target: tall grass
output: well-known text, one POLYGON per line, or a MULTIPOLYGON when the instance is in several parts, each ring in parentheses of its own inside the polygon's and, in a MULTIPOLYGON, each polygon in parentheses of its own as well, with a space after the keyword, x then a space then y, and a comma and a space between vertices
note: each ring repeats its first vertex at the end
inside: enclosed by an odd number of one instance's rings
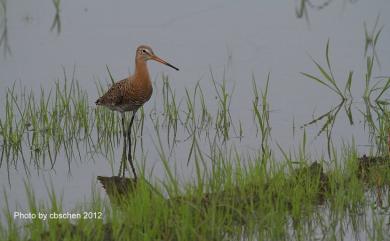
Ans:
POLYGON ((216 114, 215 127, 218 132, 221 133, 224 139, 225 140, 229 139, 229 131, 232 124, 232 119, 230 114, 230 110, 231 98, 233 94, 233 88, 229 93, 227 89, 225 73, 224 71, 223 74, 222 81, 219 83, 217 83, 212 71, 210 70, 211 81, 212 81, 216 94, 217 94, 218 110, 216 114))
POLYGON ((379 60, 376 51, 376 47, 379 41, 383 26, 378 29, 379 21, 379 15, 371 31, 368 30, 366 23, 364 23, 365 38, 364 59, 366 63, 363 69, 364 91, 363 95, 364 109, 357 106, 353 106, 353 98, 351 91, 354 70, 349 70, 345 82, 344 88, 340 88, 340 81, 335 77, 331 63, 330 52, 330 45, 328 39, 325 50, 325 68, 312 58, 320 76, 304 72, 301 72, 302 75, 326 87, 339 96, 340 100, 339 104, 331 108, 327 111, 315 117, 309 122, 302 126, 307 127, 322 121, 323 122, 317 135, 326 134, 328 148, 328 156, 332 159, 332 133, 336 120, 343 108, 346 115, 349 121, 350 125, 354 125, 353 108, 354 107, 361 113, 364 118, 364 124, 367 125, 370 131, 370 140, 376 144, 378 154, 383 154, 386 133, 378 127, 385 112, 385 108, 389 103, 384 97, 390 87, 390 78, 386 77, 378 77, 376 82, 373 83, 376 65, 380 66, 379 60), (380 136, 380 138, 375 137, 380 136))
POLYGON ((0 18, 1 16, 0 23, 0 29, 1 33, 0 40, 0 48, 2 45, 3 49, 3 52, 5 57, 9 54, 11 54, 11 49, 9 43, 8 35, 7 12, 7 0, 0 0, 0 7, 1 5, 0 12, 0 18))
POLYGON ((50 31, 53 31, 55 29, 57 30, 57 34, 60 34, 61 30, 61 23, 60 12, 60 8, 61 0, 52 0, 55 9, 55 13, 52 24, 50 28, 50 31))
MULTIPOLYGON (((92 141, 92 132, 95 128, 99 130, 99 135, 110 127, 110 133, 114 133, 118 132, 118 125, 113 115, 107 111, 97 110, 95 116, 88 102, 88 97, 85 91, 81 89, 77 81, 73 72, 70 79, 64 69, 64 77, 54 82, 54 87, 48 91, 42 87, 39 94, 39 98, 31 91, 27 91, 26 88, 21 87, 19 92, 16 91, 16 83, 6 91, 4 110, 5 116, 0 121, 0 135, 2 142, 2 151, 0 164, 6 163, 7 167, 12 166, 16 167, 19 160, 23 160, 23 166, 27 173, 30 165, 26 160, 33 160, 35 168, 49 167, 53 168, 57 159, 59 151, 63 150, 68 160, 76 158, 81 159, 80 149, 93 150, 92 141)), ((113 139, 106 136, 104 142, 109 143, 113 139)))
POLYGON ((261 95, 259 95, 259 91, 254 77, 253 75, 252 80, 254 99, 252 102, 254 118, 256 122, 257 131, 260 131, 261 145, 262 156, 263 156, 262 160, 267 160, 270 155, 271 155, 271 151, 268 144, 268 141, 271 136, 270 115, 270 110, 268 98, 268 92, 269 86, 270 74, 268 74, 264 91, 261 91, 261 95), (261 100, 261 103, 258 102, 261 100), (260 109, 259 107, 260 104, 260 109))

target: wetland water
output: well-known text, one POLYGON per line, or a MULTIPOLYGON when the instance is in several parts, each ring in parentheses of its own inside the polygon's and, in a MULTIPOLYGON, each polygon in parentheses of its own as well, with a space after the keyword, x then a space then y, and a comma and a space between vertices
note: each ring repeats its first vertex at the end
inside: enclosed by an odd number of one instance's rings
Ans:
MULTIPOLYGON (((153 62, 148 63, 151 76, 154 81, 154 94, 144 108, 145 115, 141 142, 139 132, 135 158, 138 168, 143 169, 151 179, 162 179, 166 177, 156 130, 157 125, 165 154, 180 181, 184 182, 196 178, 192 152, 192 142, 188 130, 188 123, 184 117, 178 122, 176 143, 172 146, 172 127, 163 121, 166 117, 163 92, 164 86, 163 75, 168 76, 170 86, 175 94, 180 116, 188 115, 186 88, 190 96, 201 89, 210 117, 218 122, 220 100, 216 90, 222 91, 220 84, 225 80, 229 111, 229 133, 216 134, 215 124, 203 127, 204 133, 199 135, 199 148, 205 156, 210 156, 210 136, 218 136, 214 142, 220 144, 227 153, 236 151, 243 156, 255 154, 261 148, 260 133, 253 115, 254 79, 258 89, 264 90, 269 75, 268 97, 271 132, 269 142, 276 160, 284 158, 278 147, 297 156, 305 131, 307 137, 306 156, 308 160, 328 159, 328 139, 325 133, 317 136, 323 125, 323 120, 301 129, 303 125, 338 106, 341 98, 324 86, 301 74, 302 72, 317 76, 321 74, 312 59, 326 67, 325 49, 328 40, 331 65, 336 81, 343 89, 349 73, 353 71, 350 102, 353 126, 343 106, 337 117, 332 132, 333 143, 337 150, 345 143, 356 144, 358 153, 362 155, 376 149, 370 137, 370 129, 365 120, 366 105, 363 100, 367 57, 373 53, 370 44, 365 55, 365 26, 369 33, 377 31, 383 26, 375 48, 376 57, 372 77, 372 85, 390 74, 390 28, 390 2, 385 0, 359 1, 344 0, 306 3, 306 9, 300 17, 300 1, 279 2, 275 1, 251 1, 244 3, 229 1, 144 1, 140 2, 118 1, 114 4, 106 1, 61 1, 59 15, 51 1, 1 0, 3 2, 0 52, 0 116, 3 121, 6 117, 5 103, 7 89, 15 85, 15 94, 23 89, 34 92, 38 101, 43 87, 47 96, 58 80, 60 87, 65 80, 64 70, 69 82, 73 75, 81 90, 87 94, 86 102, 93 119, 95 100, 100 96, 96 83, 100 82, 106 91, 111 83, 106 65, 116 81, 133 72, 135 49, 140 44, 150 44, 157 55, 180 68, 179 72, 153 62)), ((119 167, 122 144, 121 133, 115 134, 109 148, 97 150, 98 135, 95 128, 89 137, 93 144, 78 140, 59 150, 54 162, 46 155, 37 158, 40 165, 30 159, 30 148, 28 141, 23 142, 25 162, 20 155, 9 163, 4 159, 0 167, 1 205, 6 195, 12 211, 27 210, 25 182, 29 184, 37 197, 45 202, 49 200, 48 189, 51 184, 62 199, 63 210, 70 210, 91 196, 92 185, 103 197, 105 194, 95 176, 115 176, 119 167)), ((390 98, 387 92, 381 97, 385 102, 390 98)), ((195 115, 201 115, 200 101, 195 115)))

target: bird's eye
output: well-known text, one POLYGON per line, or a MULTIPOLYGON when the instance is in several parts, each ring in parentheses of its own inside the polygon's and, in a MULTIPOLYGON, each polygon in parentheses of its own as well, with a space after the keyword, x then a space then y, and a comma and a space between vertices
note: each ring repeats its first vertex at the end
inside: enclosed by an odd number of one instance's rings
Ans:
POLYGON ((142 51, 143 53, 147 53, 147 52, 144 48, 142 51))

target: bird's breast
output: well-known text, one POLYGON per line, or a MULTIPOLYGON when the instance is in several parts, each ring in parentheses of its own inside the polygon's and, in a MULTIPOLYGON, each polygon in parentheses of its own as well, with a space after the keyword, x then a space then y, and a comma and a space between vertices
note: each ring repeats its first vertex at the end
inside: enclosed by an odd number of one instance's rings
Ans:
POLYGON ((129 102, 132 103, 140 105, 142 105, 150 99, 152 95, 153 89, 151 84, 135 84, 130 87, 129 92, 130 92, 128 96, 129 96, 129 102))

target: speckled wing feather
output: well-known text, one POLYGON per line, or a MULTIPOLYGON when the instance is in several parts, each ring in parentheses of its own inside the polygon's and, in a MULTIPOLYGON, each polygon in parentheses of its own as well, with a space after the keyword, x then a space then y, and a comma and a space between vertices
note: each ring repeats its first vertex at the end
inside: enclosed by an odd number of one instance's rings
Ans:
POLYGON ((127 80, 128 79, 124 79, 122 80, 117 82, 102 96, 95 102, 97 105, 101 105, 109 107, 112 106, 119 106, 123 104, 124 98, 124 92, 125 86, 124 86, 127 80))

